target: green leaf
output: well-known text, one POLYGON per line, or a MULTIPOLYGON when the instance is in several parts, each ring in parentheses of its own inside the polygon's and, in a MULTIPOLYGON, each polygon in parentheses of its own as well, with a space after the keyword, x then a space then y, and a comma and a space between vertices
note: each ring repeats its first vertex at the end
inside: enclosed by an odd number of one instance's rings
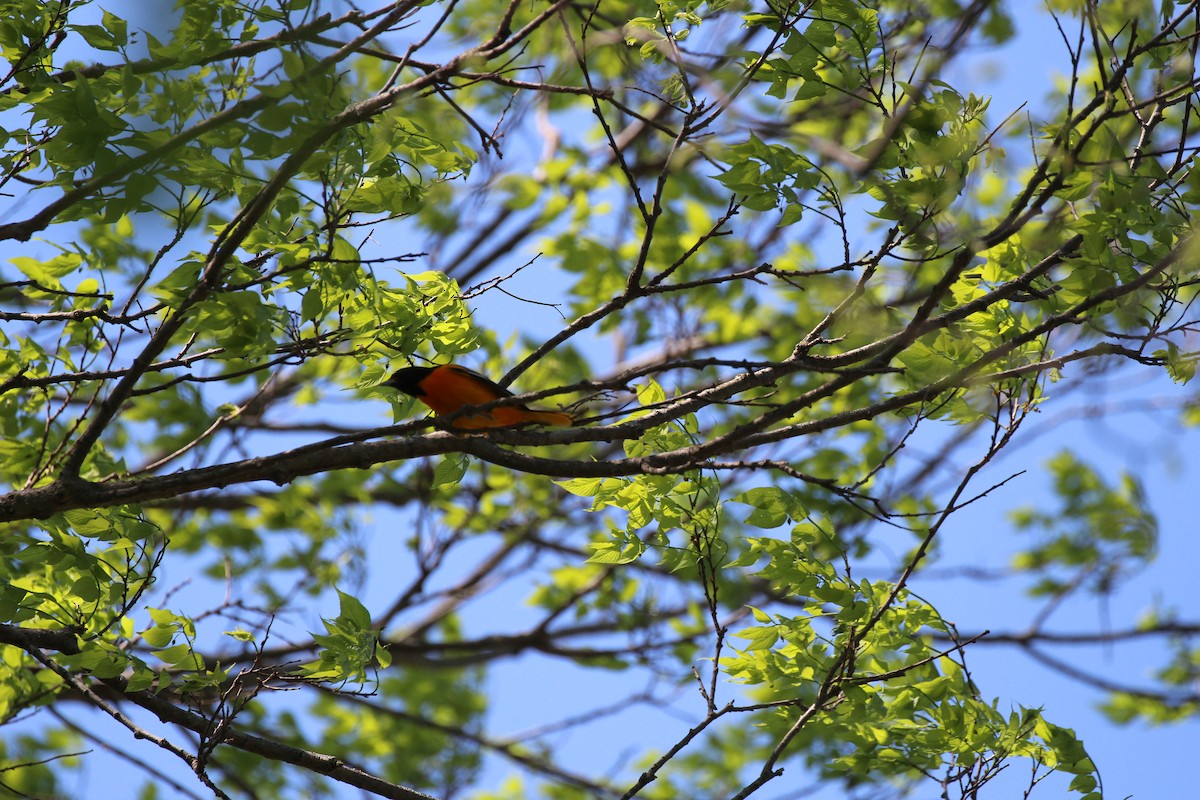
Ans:
POLYGON ((102 22, 103 26, 109 33, 111 37, 111 41, 118 47, 122 47, 128 44, 127 21, 106 10, 102 11, 102 22))
POLYGON ((359 629, 371 629, 371 617, 369 612, 363 604, 353 596, 337 590, 340 605, 339 622, 346 622, 359 629))
POLYGON ((461 454, 451 454, 442 458, 435 467, 431 490, 447 485, 457 485, 466 474, 470 461, 469 457, 461 454))
POLYGON ((1153 356, 1163 361, 1165 367, 1169 375, 1174 382, 1181 385, 1187 384, 1195 375, 1197 365, 1195 355, 1183 357, 1177 345, 1169 341, 1166 348, 1154 351, 1153 356))
POLYGON ((595 497, 600 493, 602 488, 613 479, 599 478, 579 478, 559 481, 555 481, 556 484, 572 494, 585 497, 595 497))
POLYGON ((74 25, 70 27, 82 36, 91 47, 101 50, 115 51, 119 49, 119 45, 114 38, 112 32, 100 25, 74 25))
POLYGON ((735 496, 731 501, 751 505, 755 510, 744 520, 747 524, 762 528, 774 528, 806 515, 806 511, 792 496, 777 487, 757 487, 735 496))
POLYGON ((760 650, 770 650, 779 639, 778 629, 774 626, 764 626, 760 627, 748 627, 733 634, 738 638, 747 640, 746 649, 751 651, 760 650))
POLYGON ((192 646, 187 643, 180 643, 180 644, 163 648, 156 651, 155 654, 160 660, 170 665, 177 665, 184 661, 192 656, 192 646))
POLYGON ((615 533, 612 540, 604 542, 595 542, 588 545, 590 553, 587 561, 591 563, 610 564, 614 565, 631 563, 639 559, 646 550, 646 545, 639 536, 632 532, 620 531, 615 533))
POLYGON ((142 631, 141 635, 148 645, 152 647, 166 647, 174 637, 178 630, 175 626, 159 626, 155 625, 142 631))

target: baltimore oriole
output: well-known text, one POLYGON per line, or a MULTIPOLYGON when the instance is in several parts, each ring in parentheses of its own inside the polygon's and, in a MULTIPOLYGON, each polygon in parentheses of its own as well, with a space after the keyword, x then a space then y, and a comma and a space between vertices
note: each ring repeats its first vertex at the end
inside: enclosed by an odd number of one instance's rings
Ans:
MULTIPOLYGON (((435 415, 449 415, 467 407, 483 405, 515 395, 482 375, 454 364, 431 367, 407 367, 399 370, 379 385, 398 390, 414 397, 434 411, 435 415)), ((574 419, 567 413, 534 409, 518 404, 499 406, 476 413, 466 413, 451 419, 449 426, 456 429, 480 429, 512 427, 527 424, 570 426, 574 419)))

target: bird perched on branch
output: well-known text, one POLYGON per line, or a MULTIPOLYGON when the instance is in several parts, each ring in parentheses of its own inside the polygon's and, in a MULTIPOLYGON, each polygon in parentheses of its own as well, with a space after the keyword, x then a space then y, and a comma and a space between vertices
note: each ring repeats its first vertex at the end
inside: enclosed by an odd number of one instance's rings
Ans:
MULTIPOLYGON (((442 365, 431 367, 408 367, 400 369, 380 385, 411 395, 430 408, 438 416, 451 415, 465 408, 485 405, 514 395, 491 380, 471 370, 456 365, 442 365)), ((522 404, 505 404, 477 412, 469 411, 449 420, 449 427, 455 429, 485 429, 513 427, 530 424, 535 425, 568 426, 573 424, 573 417, 565 412, 534 409, 522 404)))

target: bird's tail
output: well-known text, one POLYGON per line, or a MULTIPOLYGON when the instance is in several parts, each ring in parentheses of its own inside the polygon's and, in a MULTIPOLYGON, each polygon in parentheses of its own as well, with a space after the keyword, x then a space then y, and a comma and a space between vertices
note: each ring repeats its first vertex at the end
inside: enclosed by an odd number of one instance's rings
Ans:
POLYGON ((450 427, 458 429, 491 429, 517 427, 528 425, 559 426, 571 426, 574 422, 573 417, 564 412, 542 410, 519 406, 499 406, 487 412, 457 417, 450 422, 450 427))
POLYGON ((562 426, 564 427, 573 425, 574 421, 572 416, 564 412, 533 410, 522 409, 523 422, 551 426, 562 426))

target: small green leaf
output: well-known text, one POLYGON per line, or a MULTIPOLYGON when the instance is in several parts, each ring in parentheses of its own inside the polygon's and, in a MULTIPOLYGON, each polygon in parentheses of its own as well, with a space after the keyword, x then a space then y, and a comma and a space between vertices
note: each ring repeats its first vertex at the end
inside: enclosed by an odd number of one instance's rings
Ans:
POLYGON ((769 650, 779 639, 779 632, 777 626, 763 626, 746 628, 734 634, 736 637, 747 640, 746 650, 769 650))
POLYGON ((371 629, 371 617, 369 612, 363 604, 356 598, 337 589, 340 603, 339 621, 346 621, 351 623, 359 629, 367 630, 371 629))
POLYGON ((192 652, 191 645, 187 643, 180 643, 180 644, 160 649, 155 651, 155 655, 164 662, 171 665, 175 665, 191 656, 192 652))
POLYGON ((117 50, 118 46, 111 32, 99 25, 78 24, 70 26, 74 31, 81 35, 90 46, 98 50, 113 51, 117 50))
POLYGON ((158 648, 167 646, 177 632, 177 628, 173 626, 153 626, 143 631, 141 635, 148 645, 158 648))
POLYGON ((646 545, 637 535, 631 532, 617 532, 612 541, 593 543, 587 546, 590 552, 587 561, 592 563, 611 564, 626 564, 637 560, 646 551, 646 545))
POLYGON ((465 475, 469 464, 469 457, 461 454, 448 454, 441 459, 435 468, 431 489, 435 489, 445 485, 457 485, 465 475))

